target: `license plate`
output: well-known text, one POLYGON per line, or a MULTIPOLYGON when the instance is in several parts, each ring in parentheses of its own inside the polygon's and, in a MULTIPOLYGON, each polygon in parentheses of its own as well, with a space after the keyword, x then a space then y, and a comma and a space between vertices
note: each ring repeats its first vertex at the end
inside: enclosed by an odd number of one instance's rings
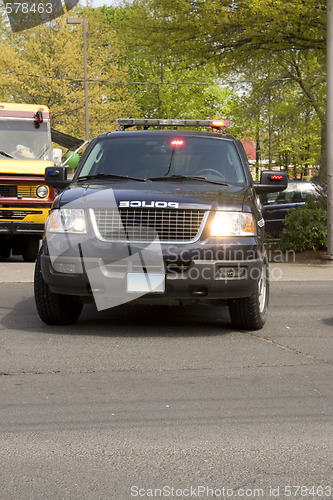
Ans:
POLYGON ((140 273, 127 273, 127 292, 132 293, 165 293, 165 274, 140 273))

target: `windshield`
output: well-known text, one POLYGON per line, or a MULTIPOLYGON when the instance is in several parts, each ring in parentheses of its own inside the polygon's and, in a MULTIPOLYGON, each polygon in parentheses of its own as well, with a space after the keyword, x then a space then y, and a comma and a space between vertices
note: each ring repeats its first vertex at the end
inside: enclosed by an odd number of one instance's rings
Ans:
POLYGON ((134 135, 124 132, 120 135, 103 138, 98 141, 93 148, 78 175, 78 179, 84 176, 103 174, 113 174, 144 179, 152 179, 160 177, 169 177, 177 175, 186 176, 196 176, 212 181, 245 184, 244 172, 239 156, 232 140, 210 137, 183 135, 176 131, 171 134, 151 134, 145 133, 134 135))
POLYGON ((19 160, 50 160, 51 144, 49 130, 49 122, 44 121, 40 124, 39 128, 35 128, 33 119, 0 118, 0 161, 12 159, 19 160))

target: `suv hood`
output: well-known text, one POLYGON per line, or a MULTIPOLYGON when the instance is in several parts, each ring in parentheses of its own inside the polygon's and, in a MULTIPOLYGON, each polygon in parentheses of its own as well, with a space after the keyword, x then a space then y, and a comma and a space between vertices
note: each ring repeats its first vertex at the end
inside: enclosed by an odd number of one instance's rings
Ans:
POLYGON ((112 207, 116 205, 120 208, 153 208, 219 210, 232 211, 251 210, 245 208, 250 205, 251 189, 247 187, 217 185, 198 181, 175 180, 171 181, 153 181, 141 182, 125 180, 118 182, 104 182, 97 181, 71 184, 58 198, 55 203, 55 207, 64 207, 64 204, 70 203, 87 208, 100 207, 112 207))

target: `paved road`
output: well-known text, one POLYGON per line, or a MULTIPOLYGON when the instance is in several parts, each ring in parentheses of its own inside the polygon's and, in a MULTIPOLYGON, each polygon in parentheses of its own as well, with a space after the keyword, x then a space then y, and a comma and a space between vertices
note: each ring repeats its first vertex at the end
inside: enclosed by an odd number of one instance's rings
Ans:
POLYGON ((273 281, 269 320, 261 332, 239 332, 230 330, 227 312, 208 307, 179 309, 135 307, 128 305, 98 314, 92 306, 87 306, 79 322, 71 328, 49 327, 41 323, 35 311, 31 279, 23 283, 25 263, 21 263, 19 280, 0 284, 0 499, 85 499, 178 498, 333 498, 332 458, 333 454, 333 342, 333 296, 332 267, 285 269, 283 281, 273 281), (317 279, 324 269, 324 279, 317 279))

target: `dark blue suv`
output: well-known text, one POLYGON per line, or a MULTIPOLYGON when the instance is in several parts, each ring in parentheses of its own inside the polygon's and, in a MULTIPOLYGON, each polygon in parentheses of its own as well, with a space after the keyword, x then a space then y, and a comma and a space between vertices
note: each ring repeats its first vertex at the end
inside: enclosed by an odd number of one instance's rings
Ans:
POLYGON ((39 316, 46 324, 71 324, 78 319, 84 303, 94 302, 99 310, 128 302, 171 305, 205 303, 221 306, 228 305, 233 326, 245 329, 260 329, 266 321, 269 291, 268 264, 264 246, 264 222, 258 196, 264 192, 284 190, 287 184, 286 174, 266 171, 256 185, 252 180, 242 143, 220 129, 226 123, 195 120, 125 120, 117 120, 123 130, 102 134, 92 140, 82 157, 72 180, 67 180, 65 167, 53 167, 46 170, 46 183, 62 191, 55 200, 46 225, 42 248, 36 263, 35 282, 35 299, 39 316), (206 126, 213 126, 213 132, 202 131, 206 126), (184 127, 195 127, 200 130, 184 130, 184 127), (144 130, 125 130, 135 126, 144 130), (158 130, 149 130, 150 126, 158 126, 158 130))

